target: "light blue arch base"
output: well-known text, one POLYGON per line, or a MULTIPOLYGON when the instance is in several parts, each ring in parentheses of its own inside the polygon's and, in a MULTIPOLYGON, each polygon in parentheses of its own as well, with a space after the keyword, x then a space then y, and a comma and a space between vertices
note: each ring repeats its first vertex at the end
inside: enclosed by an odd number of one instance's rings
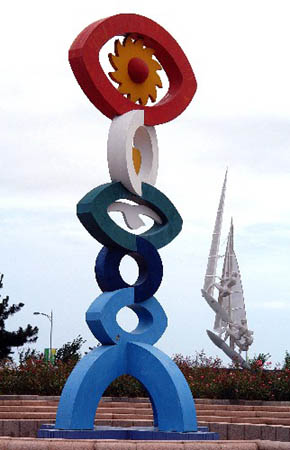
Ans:
POLYGON ((128 345, 128 373, 138 379, 148 391, 151 400, 154 416, 154 424, 161 431, 177 431, 182 432, 193 431, 197 431, 197 423, 194 403, 190 389, 182 373, 175 363, 165 354, 158 349, 147 344, 130 342, 128 345))
POLYGON ((93 350, 82 359, 73 370, 64 387, 59 404, 56 419, 55 428, 68 430, 93 429, 96 410, 99 402, 104 391, 114 379, 121 375, 126 374, 132 375, 142 383, 148 392, 152 403, 154 418, 154 424, 161 431, 176 431, 180 432, 197 431, 197 425, 195 407, 191 392, 182 373, 171 359, 158 349, 148 344, 133 342, 129 342, 122 345, 104 345, 93 350))

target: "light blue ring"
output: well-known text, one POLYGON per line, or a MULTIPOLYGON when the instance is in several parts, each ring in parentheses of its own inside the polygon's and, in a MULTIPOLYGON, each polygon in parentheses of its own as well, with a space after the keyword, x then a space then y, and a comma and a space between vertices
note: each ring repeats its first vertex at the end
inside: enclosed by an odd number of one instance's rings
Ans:
POLYGON ((134 288, 131 287, 111 292, 106 292, 100 295, 90 306, 86 314, 86 321, 91 331, 98 340, 104 345, 117 344, 123 344, 127 342, 144 342, 152 345, 157 342, 164 332, 167 326, 167 317, 159 302, 153 297, 139 303, 134 303, 134 288), (116 317, 118 311, 126 306, 133 310, 138 315, 139 323, 133 332, 127 332, 121 328, 117 322, 116 317))

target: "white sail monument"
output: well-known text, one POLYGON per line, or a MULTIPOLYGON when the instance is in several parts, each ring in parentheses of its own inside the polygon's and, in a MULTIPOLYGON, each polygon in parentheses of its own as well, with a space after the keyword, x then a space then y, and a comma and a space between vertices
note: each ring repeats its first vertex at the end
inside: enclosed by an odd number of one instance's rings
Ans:
POLYGON ((216 275, 220 244, 227 178, 227 170, 226 172, 218 208, 212 239, 203 289, 201 291, 203 297, 216 314, 213 328, 215 332, 207 330, 207 333, 213 343, 223 350, 235 363, 239 363, 243 368, 249 368, 247 361, 241 355, 242 351, 247 352, 250 346, 253 342, 253 331, 248 329, 243 291, 240 271, 234 249, 234 236, 233 219, 231 222, 224 259, 221 277, 216 275), (217 300, 213 297, 216 290, 217 292, 217 300))

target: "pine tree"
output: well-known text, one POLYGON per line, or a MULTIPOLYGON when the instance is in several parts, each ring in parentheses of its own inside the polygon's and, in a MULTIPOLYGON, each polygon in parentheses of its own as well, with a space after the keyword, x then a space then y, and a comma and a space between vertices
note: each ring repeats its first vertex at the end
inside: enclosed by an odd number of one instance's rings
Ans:
MULTIPOLYGON (((12 347, 19 347, 27 343, 31 343, 36 341, 38 337, 37 335, 38 331, 38 327, 32 327, 29 323, 25 328, 19 327, 17 331, 7 331, 5 328, 5 322, 8 318, 16 313, 21 310, 24 305, 23 303, 14 304, 10 306, 8 305, 9 301, 9 296, 7 296, 1 301, 0 299, 0 360, 7 358, 12 354, 12 347)), ((0 274, 0 289, 3 288, 3 274, 0 274)))
POLYGON ((57 361, 61 361, 65 363, 72 361, 72 360, 76 362, 80 360, 82 355, 81 354, 80 350, 82 346, 86 341, 79 335, 71 342, 68 342, 58 349, 55 356, 55 360, 57 361))

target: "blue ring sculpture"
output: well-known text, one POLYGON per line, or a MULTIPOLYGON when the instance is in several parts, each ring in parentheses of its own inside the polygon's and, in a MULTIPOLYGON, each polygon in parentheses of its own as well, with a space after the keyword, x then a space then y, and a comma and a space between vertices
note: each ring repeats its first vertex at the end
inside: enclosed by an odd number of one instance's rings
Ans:
POLYGON ((134 196, 118 181, 94 188, 78 203, 77 214, 81 222, 90 234, 105 246, 98 255, 95 268, 96 279, 103 292, 90 306, 86 314, 86 321, 92 333, 103 344, 86 355, 76 366, 68 379, 61 396, 57 413, 55 428, 73 430, 93 429, 96 409, 103 393, 110 383, 120 375, 129 374, 138 379, 148 392, 153 407, 154 425, 161 431, 189 432, 197 430, 196 414, 192 395, 184 376, 172 360, 165 354, 153 346, 163 334, 167 326, 167 317, 159 302, 153 297, 161 282, 163 270, 161 260, 157 250, 172 241, 181 230, 182 220, 175 207, 165 195, 151 185, 142 183, 142 197, 134 196), (162 220, 162 224, 154 223, 153 227, 141 235, 135 235, 122 229, 112 220, 107 212, 109 205, 119 199, 125 199, 141 202, 158 213, 162 220), (126 253, 134 257, 139 266, 139 277, 133 287, 124 282, 119 273, 119 265, 122 258, 126 253), (129 307, 138 315, 139 323, 135 330, 129 333, 123 330, 116 321, 116 313, 125 306, 129 307))
POLYGON ((139 267, 139 275, 137 280, 134 284, 134 296, 136 303, 145 300, 156 292, 161 283, 163 274, 163 268, 160 256, 154 246, 144 239, 137 237, 137 252, 131 252, 123 249, 103 247, 96 260, 95 269, 95 273, 97 282, 102 291, 112 291, 131 286, 123 280, 120 274, 119 267, 121 260, 125 255, 129 255, 136 261, 139 267))
POLYGON ((89 96, 97 85, 95 106, 104 112, 104 102, 124 105, 118 109, 114 107, 108 116, 112 119, 107 146, 108 165, 112 182, 96 187, 82 198, 77 206, 77 217, 92 237, 104 246, 97 256, 95 267, 95 276, 102 293, 90 306, 86 314, 86 321, 92 333, 103 344, 86 355, 76 366, 67 380, 60 399, 55 426, 43 425, 38 433, 39 437, 77 439, 81 438, 206 440, 218 438, 217 434, 208 432, 203 427, 197 428, 195 408, 190 389, 182 373, 169 357, 153 346, 163 334, 167 326, 167 316, 154 295, 162 282, 163 268, 158 250, 171 242, 181 231, 182 219, 174 206, 164 194, 153 186, 156 181, 158 169, 158 143, 154 125, 165 122, 166 112, 172 96, 176 99, 176 114, 170 115, 171 120, 183 111, 192 99, 196 85, 192 69, 181 49, 168 32, 146 17, 133 14, 120 14, 97 22, 86 28, 75 40, 70 50, 70 61, 75 75, 85 93, 89 96), (151 401, 154 418, 154 429, 117 428, 113 427, 94 429, 94 420, 97 407, 103 392, 113 380, 124 374, 130 374, 139 380, 147 391, 151 401), (136 97, 118 88, 119 93, 110 85, 99 63, 98 54, 101 47, 109 37, 126 33, 123 43, 115 41, 115 54, 108 55, 112 66, 116 72, 109 74, 118 83, 131 79, 136 97), (137 229, 144 223, 139 215, 146 215, 155 221, 153 226, 143 234, 137 235, 124 230, 111 219, 108 211, 118 211, 122 213, 128 228, 137 229), (126 283, 120 275, 119 266, 124 255, 130 255, 138 263, 139 277, 133 285, 126 283), (122 307, 127 307, 135 312, 139 320, 138 326, 130 333, 123 330, 116 321, 116 315, 122 307), (162 65, 166 68, 166 74, 170 81, 167 95, 152 108, 145 106, 148 98, 155 102, 155 91, 162 83, 156 71, 162 69, 162 65), (134 71, 131 62, 142 59, 145 54, 151 81, 146 87, 134 71), (128 52, 122 60, 121 49, 127 46, 128 52), (175 50, 171 55, 166 48, 172 44, 175 50), (178 60, 177 65, 172 63, 173 53, 178 60), (154 51, 161 64, 152 59, 154 51), (106 97, 102 92, 106 84, 106 97), (134 201, 135 205, 122 200, 134 201), (120 66, 115 61, 123 61, 120 66))

